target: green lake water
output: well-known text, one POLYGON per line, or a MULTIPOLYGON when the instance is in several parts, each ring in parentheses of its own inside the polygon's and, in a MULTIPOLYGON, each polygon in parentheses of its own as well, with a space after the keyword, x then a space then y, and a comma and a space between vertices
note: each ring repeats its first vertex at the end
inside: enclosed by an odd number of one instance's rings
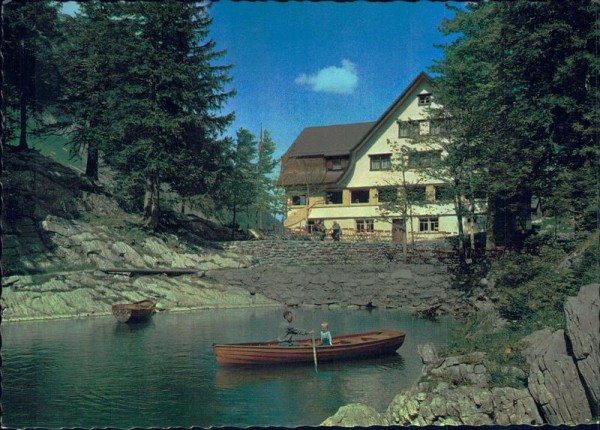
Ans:
POLYGON ((181 313, 159 313, 145 324, 125 325, 110 317, 2 324, 3 427, 114 427, 123 428, 138 427, 201 426, 314 426, 335 413, 341 405, 358 402, 369 405, 383 412, 396 394, 416 381, 422 366, 417 351, 417 344, 428 342, 441 346, 446 344, 452 324, 450 320, 428 321, 394 310, 294 309, 294 326, 318 331, 321 321, 327 320, 333 336, 385 328, 406 331, 406 341, 395 355, 358 361, 320 364, 316 373, 313 365, 242 368, 219 368, 212 353, 212 343, 261 341, 276 338, 283 309, 274 308, 212 310, 181 313))

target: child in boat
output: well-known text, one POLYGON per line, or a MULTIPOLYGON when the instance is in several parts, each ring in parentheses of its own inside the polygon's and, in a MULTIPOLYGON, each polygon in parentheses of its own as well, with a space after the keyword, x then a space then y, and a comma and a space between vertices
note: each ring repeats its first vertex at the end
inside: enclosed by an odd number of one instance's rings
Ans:
POLYGON ((326 321, 321 324, 321 330, 320 334, 321 338, 321 345, 324 346, 328 346, 332 345, 332 337, 330 332, 328 328, 328 324, 326 321))

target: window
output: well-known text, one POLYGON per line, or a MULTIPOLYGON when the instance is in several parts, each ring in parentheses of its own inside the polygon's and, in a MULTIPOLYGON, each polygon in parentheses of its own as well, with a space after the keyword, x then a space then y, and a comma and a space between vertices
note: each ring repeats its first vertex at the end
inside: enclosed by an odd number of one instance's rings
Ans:
POLYGON ((453 191, 451 187, 446 185, 436 185, 435 188, 435 201, 444 202, 452 202, 454 199, 454 195, 453 191))
POLYGON ((358 190, 352 190, 351 193, 351 203, 356 204, 365 203, 369 203, 369 190, 367 189, 360 189, 358 190))
POLYGON ((398 122, 399 126, 399 137, 401 138, 405 138, 414 137, 416 134, 417 129, 416 128, 416 123, 411 121, 400 121, 398 122))
POLYGON ((446 131, 444 126, 443 121, 437 120, 439 121, 432 121, 430 125, 430 134, 433 135, 438 135, 442 134, 446 131))
POLYGON ((378 189, 378 202, 381 203, 398 203, 399 201, 398 193, 397 189, 393 188, 381 188, 383 189, 378 189))
POLYGON ((374 230, 374 220, 372 219, 358 219, 360 220, 356 220, 356 229, 357 233, 373 232, 374 230))
POLYGON ((422 136, 432 134, 440 134, 440 129, 438 125, 434 131, 433 129, 434 125, 428 121, 424 120, 417 121, 413 120, 411 121, 398 121, 399 127, 399 138, 414 138, 419 135, 422 136))
POLYGON ((342 191, 328 191, 330 192, 326 192, 326 204, 342 204, 343 202, 343 195, 342 191))
POLYGON ((441 159, 441 151, 414 151, 409 154, 408 168, 418 168, 431 167, 437 165, 441 159))
POLYGON ((338 171, 343 169, 342 162, 342 158, 332 158, 327 160, 327 170, 334 171, 338 171))
POLYGON ((306 196, 304 195, 294 195, 296 196, 292 196, 292 205, 295 206, 306 206, 307 202, 306 196))
POLYGON ((426 94, 422 94, 418 95, 418 104, 419 106, 428 105, 431 103, 432 94, 430 93, 424 93, 426 94))
POLYGON ((372 171, 391 170, 391 154, 383 154, 379 155, 370 155, 370 170, 372 171))
POLYGON ((421 217, 423 218, 419 218, 419 232, 434 232, 439 231, 439 218, 437 217, 421 217))
POLYGON ((426 203, 426 186, 406 186, 406 193, 407 199, 409 203, 426 203))

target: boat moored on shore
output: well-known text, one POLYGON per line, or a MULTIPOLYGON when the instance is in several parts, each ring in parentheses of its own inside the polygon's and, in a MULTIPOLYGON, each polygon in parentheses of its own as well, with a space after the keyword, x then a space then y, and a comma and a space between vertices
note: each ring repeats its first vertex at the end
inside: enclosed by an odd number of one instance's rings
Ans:
POLYGON ((112 312, 116 319, 121 322, 130 323, 142 322, 147 320, 152 316, 155 311, 156 303, 151 300, 147 299, 133 303, 128 303, 114 304, 112 307, 112 312))

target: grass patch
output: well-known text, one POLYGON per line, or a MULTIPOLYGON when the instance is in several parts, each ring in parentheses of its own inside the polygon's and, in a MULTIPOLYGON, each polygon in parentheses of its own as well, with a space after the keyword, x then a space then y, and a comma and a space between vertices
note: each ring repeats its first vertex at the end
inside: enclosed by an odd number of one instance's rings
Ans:
POLYGON ((576 295, 581 286, 598 280, 598 264, 600 253, 597 243, 591 242, 587 236, 581 243, 565 243, 560 246, 552 242, 540 246, 536 251, 536 255, 524 254, 513 255, 498 262, 492 270, 496 281, 495 290, 496 306, 502 317, 531 328, 541 326, 547 326, 553 329, 564 328, 564 303, 567 297, 576 295))
POLYGON ((485 352, 491 376, 490 385, 495 386, 524 387, 526 383, 522 376, 507 369, 512 367, 527 371, 527 363, 521 352, 523 338, 535 331, 548 327, 554 330, 565 328, 564 304, 567 297, 575 296, 583 285, 598 281, 599 275, 600 248, 598 244, 598 231, 567 241, 542 240, 535 250, 535 254, 517 254, 509 255, 495 262, 487 276, 495 279, 495 284, 490 293, 495 304, 496 309, 507 323, 500 327, 498 317, 495 313, 478 313, 467 318, 453 333, 447 348, 443 351, 443 355, 460 355, 480 351, 485 352))
POLYGON ((491 313, 481 313, 469 317, 452 335, 448 346, 442 350, 442 354, 448 356, 469 354, 477 351, 486 352, 486 362, 490 376, 489 385, 493 387, 508 387, 521 388, 526 386, 526 379, 523 379, 521 372, 509 369, 515 368, 523 372, 527 371, 527 363, 520 350, 520 341, 526 334, 526 330, 510 324, 500 328, 496 326, 496 316, 491 313))

